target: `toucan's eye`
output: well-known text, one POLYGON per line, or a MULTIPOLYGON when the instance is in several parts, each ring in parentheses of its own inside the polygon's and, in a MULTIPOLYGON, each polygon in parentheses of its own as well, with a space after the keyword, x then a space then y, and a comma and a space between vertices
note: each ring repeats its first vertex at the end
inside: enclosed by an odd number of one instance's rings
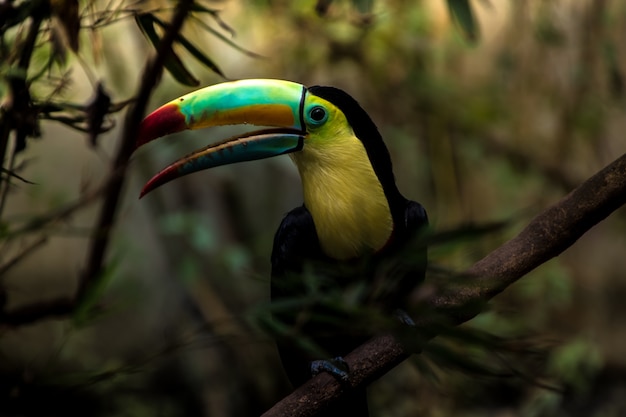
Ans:
POLYGON ((322 124, 323 123, 327 120, 328 116, 327 112, 323 107, 319 106, 315 106, 309 110, 309 117, 312 123, 318 125, 322 124))
POLYGON ((326 113, 324 109, 320 107, 316 107, 311 110, 310 115, 312 120, 319 122, 323 120, 326 116, 326 113))

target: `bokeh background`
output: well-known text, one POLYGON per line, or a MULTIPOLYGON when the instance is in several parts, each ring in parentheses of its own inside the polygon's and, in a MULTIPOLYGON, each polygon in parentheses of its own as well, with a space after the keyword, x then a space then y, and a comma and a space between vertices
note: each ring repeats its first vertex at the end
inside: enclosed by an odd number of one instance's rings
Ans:
MULTIPOLYGON (((435 232, 504 221, 507 226, 492 233, 440 243, 430 249, 431 275, 462 270, 517 233, 533 217, 625 151, 626 2, 605 0, 486 0, 469 2, 476 27, 468 32, 467 21, 458 21, 445 0, 311 1, 226 1, 201 3, 219 12, 219 20, 201 12, 188 19, 182 33, 218 65, 228 79, 273 78, 337 86, 355 96, 377 124, 391 152, 400 191, 426 206, 435 232)), ((240 129, 224 128, 179 134, 141 149, 134 155, 107 260, 106 272, 93 296, 93 312, 0 328, 0 416, 244 416, 261 414, 290 390, 269 337, 257 321, 268 309, 270 253, 273 234, 285 213, 302 202, 299 177, 288 156, 195 173, 137 200, 143 182, 174 159, 240 129)), ((370 388, 372 416, 626 416, 626 212, 618 210, 563 254, 534 271, 492 301, 487 312, 462 327, 494 335, 508 347, 505 353, 461 339, 433 341, 435 346, 389 373, 370 388)), ((5 233, 32 219, 65 207, 105 178, 120 137, 121 115, 115 114, 116 127, 100 136, 94 148, 85 134, 54 122, 41 122, 41 138, 29 140, 26 150, 18 155, 19 174, 35 185, 14 181, 2 212, 1 265, 44 235, 48 239, 0 276, 0 283, 6 295, 6 311, 75 293, 100 202, 95 201, 68 217, 22 235, 5 233)), ((155 51, 127 10, 150 11, 167 21, 175 2, 79 1, 82 24, 79 54, 69 53, 64 64, 51 65, 31 88, 34 97, 87 103, 99 79, 114 102, 133 98, 146 61, 155 51), (105 24, 93 27, 101 16, 108 16, 105 24)), ((177 82, 166 72, 152 97, 150 109, 194 89, 177 82)), ((179 47, 179 56, 203 86, 225 80, 179 47)), ((33 58, 32 73, 45 66, 51 54, 44 31, 33 58)), ((18 26, 5 34, 3 54, 20 35, 18 26)))

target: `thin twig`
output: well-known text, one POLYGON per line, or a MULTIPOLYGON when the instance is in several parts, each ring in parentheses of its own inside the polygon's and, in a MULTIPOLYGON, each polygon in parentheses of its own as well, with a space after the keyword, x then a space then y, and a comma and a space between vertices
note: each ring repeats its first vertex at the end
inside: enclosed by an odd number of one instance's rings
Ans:
POLYGON ((94 202, 97 198, 101 196, 105 189, 106 183, 84 193, 76 200, 58 209, 40 216, 35 217, 30 219, 24 224, 18 228, 9 231, 3 238, 8 241, 21 235, 28 233, 40 231, 49 224, 66 219, 80 209, 85 207, 94 202))
POLYGON ((12 178, 14 178, 26 184, 33 185, 37 184, 19 175, 15 172, 16 168, 13 162, 9 165, 13 168, 10 170, 4 168, 0 168, 0 174, 5 174, 7 177, 7 179, 12 178))
POLYGON ((10 177, 22 178, 15 174, 13 172, 15 166, 16 154, 15 145, 11 152, 11 153, 7 167, 9 168, 2 168, 2 172, 7 174, 7 177, 2 182, 2 176, 0 176, 0 183, 4 182, 4 186, 0 188, 0 217, 3 212, 11 186, 11 182, 10 177))
MULTIPOLYGON (((42 22, 42 18, 39 14, 32 17, 26 38, 21 46, 21 54, 16 68, 22 71, 23 76, 17 77, 9 77, 9 85, 12 99, 8 108, 4 109, 0 109, 0 166, 4 166, 4 162, 9 144, 11 133, 14 129, 17 137, 19 132, 19 123, 16 118, 20 117, 23 118, 28 114, 31 98, 25 79, 42 22)), ((8 193, 9 181, 0 181, 0 186, 3 190, 0 193, 0 219, 2 216, 2 210, 4 206, 4 201, 8 193)), ((11 159, 14 159, 15 149, 11 159)))
POLYGON ((10 311, 0 311, 0 325, 5 326, 18 326, 35 322, 46 318, 55 317, 61 317, 65 318, 73 313, 75 306, 74 298, 68 297, 60 297, 46 301, 42 301, 13 309, 10 311))
POLYGON ((3 265, 0 265, 0 277, 2 277, 6 272, 28 256, 45 243, 47 242, 47 236, 43 236, 33 242, 12 258, 3 265))

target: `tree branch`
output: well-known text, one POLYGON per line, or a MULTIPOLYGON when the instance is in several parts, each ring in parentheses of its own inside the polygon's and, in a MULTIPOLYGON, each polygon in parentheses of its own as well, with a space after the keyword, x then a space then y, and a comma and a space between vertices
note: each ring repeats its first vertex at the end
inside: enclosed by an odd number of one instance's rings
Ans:
POLYGON ((75 300, 70 297, 59 297, 52 299, 38 302, 18 307, 7 312, 0 310, 0 330, 4 326, 20 326, 33 323, 46 318, 56 318, 61 317, 65 318, 73 313, 76 306, 75 300))
POLYGON ((101 273, 103 261, 110 238, 111 230, 114 225, 128 162, 134 149, 140 121, 143 117, 151 93, 162 74, 165 61, 173 43, 177 36, 194 2, 193 0, 180 0, 175 13, 161 41, 155 58, 147 63, 141 77, 141 83, 135 103, 129 109, 126 116, 120 145, 115 158, 107 188, 103 205, 91 241, 91 245, 86 268, 82 275, 76 298, 80 299, 85 294, 92 283, 101 273))
POLYGON ((16 255, 4 264, 0 265, 0 276, 3 276, 5 273, 34 252, 44 244, 46 243, 48 239, 47 236, 41 236, 22 250, 16 255))
MULTIPOLYGON (((21 50, 17 67, 22 73, 18 76, 12 76, 8 77, 11 98, 4 109, 0 108, 0 166, 11 171, 14 167, 4 165, 7 154, 11 132, 15 131, 15 143, 12 156, 9 160, 14 161, 14 156, 22 145, 19 141, 25 141, 27 136, 32 134, 37 130, 35 117, 32 116, 32 105, 29 87, 26 82, 26 77, 35 45, 43 19, 38 13, 31 16, 31 21, 26 38, 20 46, 21 50)), ((0 182, 0 217, 2 215, 10 184, 8 180, 0 182)))
MULTIPOLYGON (((561 253, 591 228, 626 203, 626 153, 593 176, 558 202, 544 211, 532 220, 521 233, 476 263, 463 274, 463 279, 452 288, 443 288, 427 301, 427 311, 416 324, 415 334, 420 334, 422 345, 435 335, 434 326, 443 320, 450 325, 458 325, 476 316, 488 300, 501 292, 528 272, 561 253)), ((390 334, 385 334, 369 341, 352 352, 344 358, 350 367, 350 382, 344 386, 328 374, 321 374, 306 383, 266 412, 263 417, 291 416, 296 417, 313 416, 332 404, 345 390, 358 387, 364 387, 390 370, 408 357, 410 353, 390 334)))

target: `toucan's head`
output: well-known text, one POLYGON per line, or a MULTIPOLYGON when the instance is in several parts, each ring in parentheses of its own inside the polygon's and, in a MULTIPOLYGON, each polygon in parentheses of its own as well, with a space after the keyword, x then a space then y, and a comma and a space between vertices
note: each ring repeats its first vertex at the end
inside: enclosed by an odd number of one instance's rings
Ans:
POLYGON ((396 189, 389 154, 375 125, 367 114, 352 97, 337 88, 316 86, 308 88, 293 82, 277 80, 243 80, 215 85, 191 93, 171 101, 147 116, 141 124, 137 147, 162 136, 187 129, 195 129, 219 125, 248 124, 271 127, 266 129, 243 134, 201 149, 171 164, 148 181, 141 192, 141 196, 174 179, 198 171, 227 164, 289 154, 297 165, 302 180, 304 203, 312 215, 321 248, 330 257, 336 259, 348 259, 379 251, 390 241, 395 224, 403 222, 405 200, 396 189))
POLYGON ((337 88, 316 86, 308 88, 300 84, 283 80, 251 79, 213 85, 193 92, 165 104, 147 116, 141 124, 137 147, 163 136, 184 130, 224 125, 245 124, 272 127, 267 129, 246 133, 200 149, 171 164, 148 181, 141 192, 141 196, 174 179, 201 170, 232 163, 260 159, 283 154, 291 154, 300 169, 314 159, 322 164, 325 159, 332 160, 338 153, 349 152, 348 140, 358 140, 365 150, 370 163, 383 186, 395 188, 389 155, 376 127, 367 114, 351 96, 337 88))

